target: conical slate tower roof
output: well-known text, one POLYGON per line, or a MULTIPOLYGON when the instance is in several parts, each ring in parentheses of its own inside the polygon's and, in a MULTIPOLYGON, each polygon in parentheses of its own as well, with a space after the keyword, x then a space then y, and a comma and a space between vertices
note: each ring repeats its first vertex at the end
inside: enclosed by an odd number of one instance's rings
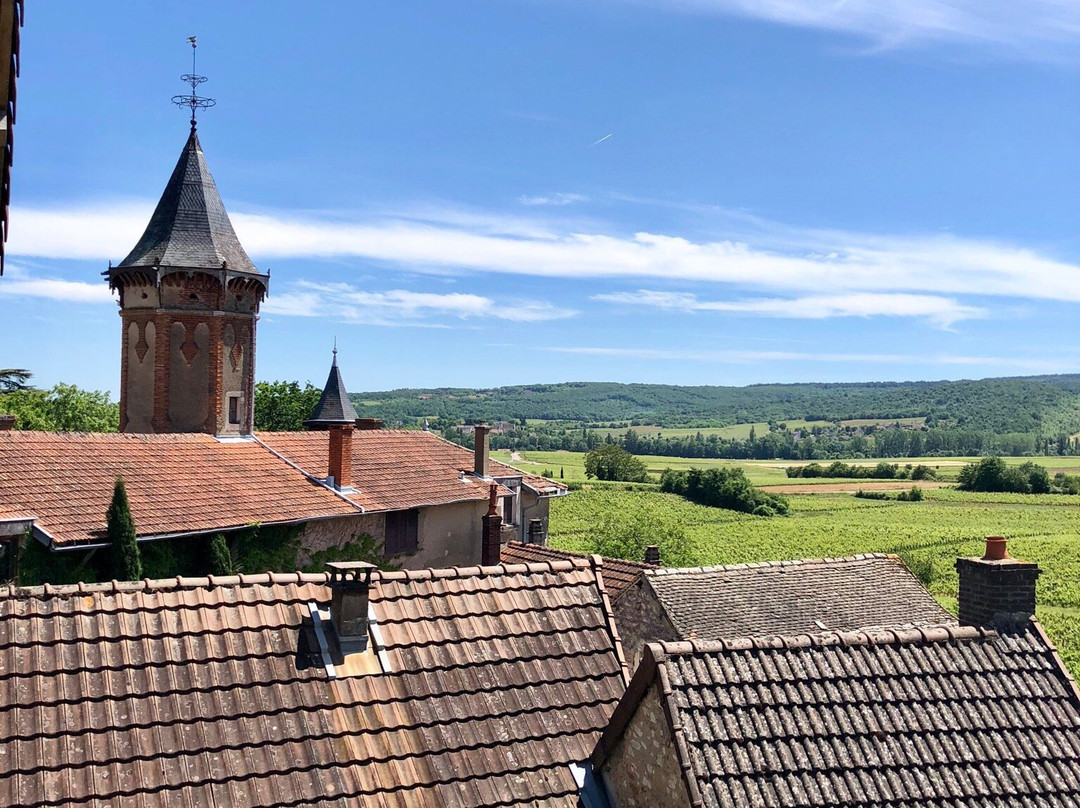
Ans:
POLYGON ((333 363, 319 403, 304 424, 310 427, 330 426, 336 424, 353 424, 358 416, 350 401, 337 364, 337 352, 335 348, 333 363))
POLYGON ((230 271, 259 273, 238 240, 209 170, 196 133, 193 129, 159 202, 144 233, 135 247, 118 267, 173 267, 221 269, 224 263, 230 271))

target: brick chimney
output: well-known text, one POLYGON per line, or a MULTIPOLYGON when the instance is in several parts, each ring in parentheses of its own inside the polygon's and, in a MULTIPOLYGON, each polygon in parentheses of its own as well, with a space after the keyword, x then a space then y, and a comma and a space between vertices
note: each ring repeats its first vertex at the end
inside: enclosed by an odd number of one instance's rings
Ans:
POLYGON ((490 427, 486 425, 476 425, 474 431, 474 473, 478 476, 485 478, 489 476, 490 427))
POLYGON ((644 556, 643 559, 644 563, 657 566, 661 566, 661 559, 659 547, 655 545, 650 545, 645 548, 644 556))
POLYGON ((352 457, 352 442, 354 427, 350 424, 334 424, 329 427, 329 445, 328 474, 334 487, 338 489, 351 487, 352 457))
POLYGON ((984 557, 960 558, 955 562, 959 577, 959 620, 962 625, 1007 629, 1021 628, 1035 612, 1036 581, 1041 572, 1036 564, 1009 557, 1005 538, 1000 536, 986 537, 986 549, 984 557))
POLYGON ((0 431, 10 431, 14 429, 16 420, 16 416, 12 414, 0 414, 0 431))
POLYGON ((370 417, 360 417, 355 420, 355 429, 362 431, 381 430, 383 426, 383 422, 381 419, 370 417))
POLYGON ((546 545, 543 521, 537 517, 529 520, 527 531, 527 539, 526 543, 531 544, 546 545))
POLYGON ((497 486, 493 483, 489 489, 489 502, 487 514, 482 517, 482 532, 481 565, 486 566, 492 566, 501 563, 501 532, 502 520, 498 513, 497 502, 497 486))
POLYGON ((337 636, 342 655, 364 651, 368 643, 368 609, 371 573, 376 567, 368 562, 352 561, 348 562, 328 562, 327 566, 330 576, 329 583, 332 595, 330 612, 332 625, 337 636))

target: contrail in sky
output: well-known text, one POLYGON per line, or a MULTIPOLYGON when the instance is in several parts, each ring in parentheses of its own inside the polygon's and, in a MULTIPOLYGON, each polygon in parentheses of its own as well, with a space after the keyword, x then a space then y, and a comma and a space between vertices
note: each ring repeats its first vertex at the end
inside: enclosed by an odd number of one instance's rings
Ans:
POLYGON ((594 146, 605 141, 613 136, 613 133, 609 133, 593 143, 592 146, 594 146))

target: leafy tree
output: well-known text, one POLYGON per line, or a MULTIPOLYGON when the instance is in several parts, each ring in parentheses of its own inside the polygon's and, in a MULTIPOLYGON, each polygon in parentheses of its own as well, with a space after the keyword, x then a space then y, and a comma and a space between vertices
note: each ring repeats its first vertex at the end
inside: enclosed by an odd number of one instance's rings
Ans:
POLYGON ((1026 462, 1018 466, 1010 467, 999 457, 992 456, 982 459, 976 463, 966 465, 961 470, 958 477, 958 489, 969 491, 1023 493, 1049 493, 1052 487, 1050 478, 1045 468, 1031 462, 1026 462))
POLYGON ((133 581, 143 578, 142 562, 137 541, 136 527, 131 512, 123 478, 118 476, 115 483, 113 497, 106 516, 107 522, 107 537, 110 542, 114 572, 117 580, 133 581))
POLYGON ((611 444, 605 444, 588 453, 585 458, 585 470, 587 478, 595 478, 601 480, 612 480, 632 482, 644 482, 648 480, 647 468, 644 463, 621 447, 611 444))
POLYGON ((235 574, 235 565, 226 540, 223 534, 217 533, 210 538, 209 547, 210 563, 212 574, 226 576, 235 574))
POLYGON ((693 563, 693 557, 686 534, 681 525, 667 522, 656 516, 644 501, 638 501, 633 508, 616 511, 604 509, 588 532, 586 551, 609 557, 638 561, 643 561, 646 547, 650 545, 658 546, 663 564, 667 566, 685 566, 693 563))
POLYGON ((28 381, 32 377, 32 373, 25 369, 7 368, 5 369, 0 369, 0 392, 6 393, 30 388, 28 381))
POLYGON ((116 432, 119 424, 119 405, 111 401, 107 392, 84 390, 73 385, 59 384, 47 391, 31 388, 16 389, 6 393, 0 392, 0 411, 16 414, 18 429, 61 431, 116 432))
POLYGON ((303 388, 296 382, 275 381, 277 382, 258 382, 255 387, 255 429, 262 431, 301 431, 305 428, 303 422, 311 413, 319 402, 322 391, 307 382, 303 388))
POLYGON ((763 516, 771 516, 788 513, 789 507, 787 500, 781 496, 765 493, 753 486, 740 467, 712 468, 704 470, 693 468, 685 472, 677 472, 666 468, 661 477, 661 491, 678 494, 698 504, 728 509, 763 516))

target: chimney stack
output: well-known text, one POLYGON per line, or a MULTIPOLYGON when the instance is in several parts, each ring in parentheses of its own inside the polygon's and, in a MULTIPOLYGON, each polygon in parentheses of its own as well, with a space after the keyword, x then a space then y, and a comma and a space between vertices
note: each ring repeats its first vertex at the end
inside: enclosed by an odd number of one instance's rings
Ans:
POLYGON ((474 431, 474 472, 477 476, 487 478, 489 475, 489 440, 490 427, 486 425, 476 425, 474 431))
POLYGON ((352 457, 352 442, 354 427, 350 424, 334 424, 329 427, 329 445, 328 474, 335 488, 339 489, 351 487, 352 457))
POLYGON ((959 619, 961 624, 1009 630, 1023 627, 1035 612, 1036 581, 1041 572, 1036 564, 1014 559, 1008 554, 1005 537, 991 536, 986 538, 986 549, 984 557, 960 558, 955 562, 959 577, 959 619))
POLYGON ((643 561, 644 563, 656 566, 661 566, 661 559, 659 547, 655 545, 648 545, 645 549, 643 561))
POLYGON ((481 565, 486 566, 493 566, 501 563, 501 532, 502 520, 498 513, 497 502, 497 484, 491 484, 489 490, 489 504, 487 514, 482 517, 482 532, 481 565))
POLYGON ((327 562, 330 575, 329 583, 332 593, 331 620, 343 655, 365 651, 368 641, 368 609, 371 573, 376 567, 368 562, 351 561, 347 562, 327 562))
POLYGON ((529 520, 527 531, 527 544, 546 545, 544 526, 543 521, 537 517, 529 520))
POLYGON ((381 419, 370 417, 360 417, 355 419, 355 429, 362 431, 378 430, 383 428, 383 422, 381 419))
POLYGON ((12 414, 0 414, 0 431, 12 431, 14 428, 16 420, 16 416, 12 414))

